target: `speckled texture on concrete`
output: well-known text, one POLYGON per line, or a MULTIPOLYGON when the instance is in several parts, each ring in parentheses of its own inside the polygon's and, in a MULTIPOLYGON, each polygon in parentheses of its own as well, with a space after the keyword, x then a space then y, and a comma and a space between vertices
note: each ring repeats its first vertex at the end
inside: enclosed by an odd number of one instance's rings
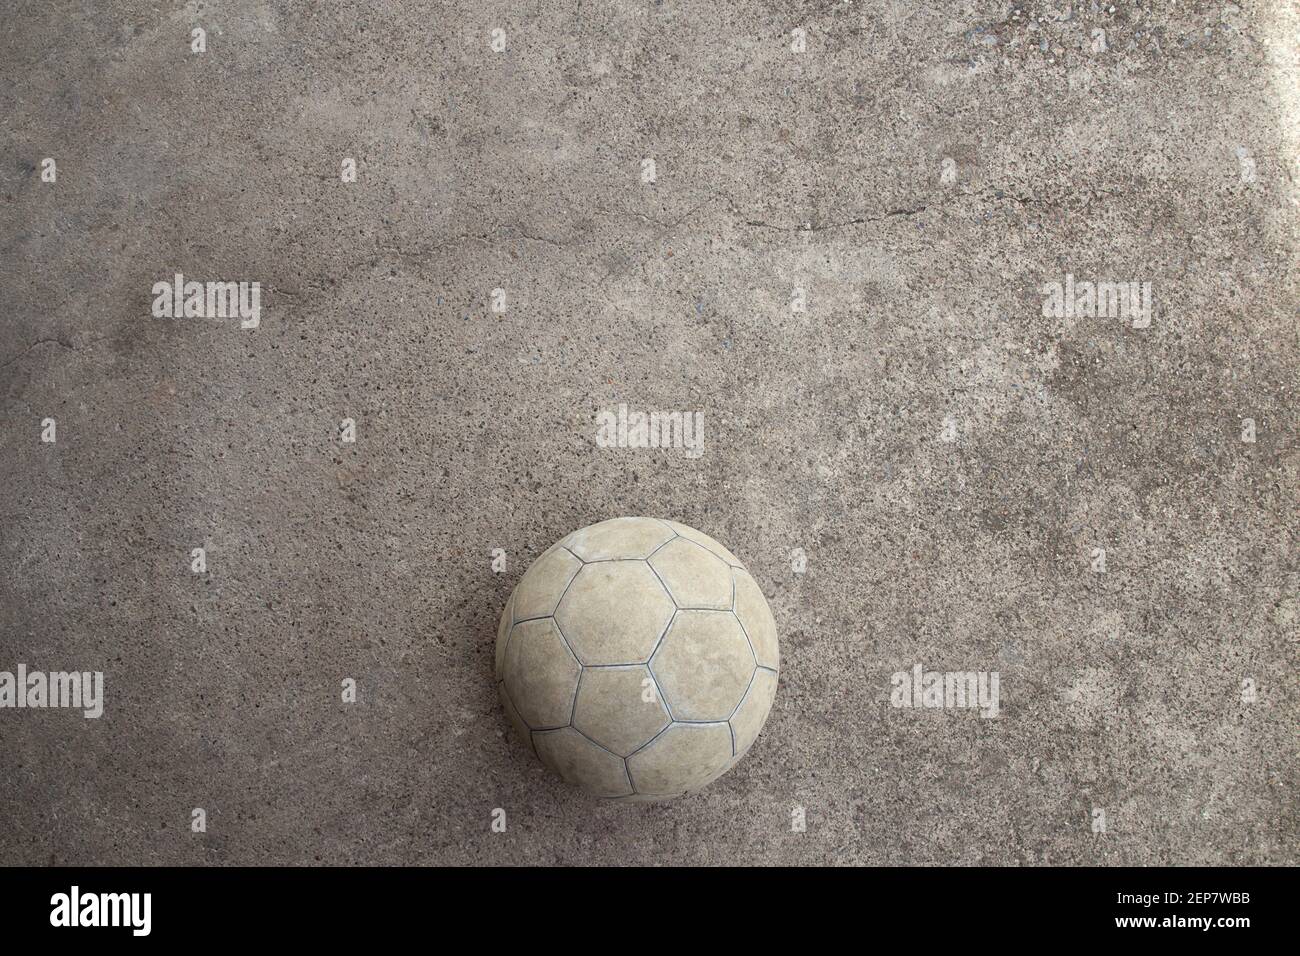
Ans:
POLYGON ((10 3, 0 49, 0 665, 104 671, 105 714, 95 721, 66 710, 0 710, 0 863, 1297 863, 1297 560, 1296 13, 1288 3, 765 2, 312 2, 10 3), (561 782, 519 743, 492 685, 494 626, 521 571, 560 535, 617 513, 668 515, 715 537, 744 562, 769 598, 782 639, 782 668, 773 715, 745 760, 712 787, 664 805, 595 804, 561 782), (180 271, 192 279, 261 282, 262 325, 151 317, 151 285, 180 271), (1040 287, 1066 276, 1151 282, 1155 311, 1148 329, 1111 319, 1044 317, 1040 287), (890 674, 924 668, 1000 672, 1001 715, 891 707, 890 674), (619 408, 703 413, 704 452, 598 446, 596 415, 619 408), (191 28, 207 29, 207 53, 190 53, 191 28), (190 573, 190 549, 203 546, 208 571, 190 573), (39 441, 43 418, 57 419, 57 443, 39 441), (357 182, 340 182, 342 158, 357 159, 357 182), (42 158, 57 159, 57 182, 41 181, 42 158), (206 809, 207 832, 190 832, 193 808, 206 809), (340 702, 343 679, 357 681, 357 703, 340 702))

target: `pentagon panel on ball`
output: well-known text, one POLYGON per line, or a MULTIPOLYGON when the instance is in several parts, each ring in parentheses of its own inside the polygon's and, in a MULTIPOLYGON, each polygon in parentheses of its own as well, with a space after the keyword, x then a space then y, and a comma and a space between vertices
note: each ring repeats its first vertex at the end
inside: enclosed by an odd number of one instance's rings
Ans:
POLYGON ((646 517, 620 517, 576 530, 544 552, 526 571, 507 602, 498 627, 495 660, 496 678, 504 709, 528 748, 563 779, 600 798, 634 801, 669 799, 706 786, 736 764, 757 738, 771 708, 778 684, 779 656, 775 621, 758 584, 731 552, 709 536, 678 522, 646 517))

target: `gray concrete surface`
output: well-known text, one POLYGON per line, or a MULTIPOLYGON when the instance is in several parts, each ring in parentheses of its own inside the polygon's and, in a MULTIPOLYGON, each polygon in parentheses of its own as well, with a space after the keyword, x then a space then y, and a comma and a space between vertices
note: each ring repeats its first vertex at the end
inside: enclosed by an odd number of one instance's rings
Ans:
POLYGON ((65 709, 0 709, 0 863, 635 863, 1292 864, 1296 862, 1297 415, 1296 12, 1290 4, 770 2, 142 3, 9 3, 0 49, 0 668, 103 671, 104 715, 97 721, 65 709), (568 530, 617 514, 661 514, 715 535, 745 562, 766 591, 783 635, 780 687, 768 727, 743 763, 708 790, 670 805, 599 805, 551 778, 515 739, 492 688, 496 617, 528 562, 568 530), (1116 319, 1043 317, 1041 286, 1066 275, 1151 282, 1156 313, 1146 329, 1116 319), (1000 673, 1001 715, 891 707, 891 674, 915 666, 1000 673), (193 279, 261 282, 262 323, 152 317, 151 285, 179 271, 193 279), (600 448, 595 416, 618 406, 703 412, 705 450, 600 448), (207 30, 207 52, 190 52, 192 28, 207 30), (357 182, 341 182, 342 158, 358 160, 357 182), (508 550, 506 573, 492 573, 491 549, 508 550), (190 549, 202 546, 208 571, 191 573, 190 549))

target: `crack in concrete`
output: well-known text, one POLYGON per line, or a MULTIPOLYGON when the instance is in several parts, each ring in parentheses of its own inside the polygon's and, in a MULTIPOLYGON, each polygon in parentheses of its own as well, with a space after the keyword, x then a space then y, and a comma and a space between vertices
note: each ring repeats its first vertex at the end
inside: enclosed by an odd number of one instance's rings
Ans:
MULTIPOLYGON (((819 232, 881 222, 899 218, 911 218, 932 209, 946 208, 954 203, 944 202, 940 203, 923 203, 917 206, 892 209, 877 215, 863 216, 841 221, 827 222, 815 225, 811 221, 799 226, 784 225, 763 220, 745 219, 745 226, 788 232, 819 232)), ((1017 194, 992 187, 977 191, 956 191, 951 194, 953 199, 986 199, 997 202, 1008 200, 1020 206, 1037 205, 1047 208, 1061 208, 1063 204, 1059 199, 1044 200, 1034 196, 1017 194)), ((1110 197, 1124 194, 1123 190, 1092 189, 1078 191, 1089 198, 1110 197)))
POLYGON ((18 353, 9 359, 0 364, 0 368, 6 368, 15 363, 31 352, 39 346, 45 344, 56 344, 68 350, 75 350, 75 347, 70 343, 60 338, 54 337, 47 337, 38 339, 29 346, 18 353))
POLYGON ((801 226, 786 226, 759 220, 746 220, 746 226, 792 232, 816 232, 842 228, 883 221, 901 216, 908 217, 916 215, 927 210, 929 206, 923 205, 912 209, 897 209, 888 211, 881 215, 855 218, 838 222, 831 222, 813 226, 810 222, 801 226))

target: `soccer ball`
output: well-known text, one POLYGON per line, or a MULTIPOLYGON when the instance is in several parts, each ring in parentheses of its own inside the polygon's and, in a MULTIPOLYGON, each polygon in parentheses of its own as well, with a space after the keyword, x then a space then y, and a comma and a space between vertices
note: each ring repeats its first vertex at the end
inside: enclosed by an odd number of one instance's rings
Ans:
POLYGON ((768 715, 777 687, 779 659, 775 622, 761 590, 736 557, 711 537, 677 522, 645 517, 620 517, 574 531, 542 554, 527 570, 505 606, 498 630, 495 660, 497 684, 505 710, 530 749, 564 779, 603 799, 666 800, 707 785, 735 765, 755 740, 768 715))

